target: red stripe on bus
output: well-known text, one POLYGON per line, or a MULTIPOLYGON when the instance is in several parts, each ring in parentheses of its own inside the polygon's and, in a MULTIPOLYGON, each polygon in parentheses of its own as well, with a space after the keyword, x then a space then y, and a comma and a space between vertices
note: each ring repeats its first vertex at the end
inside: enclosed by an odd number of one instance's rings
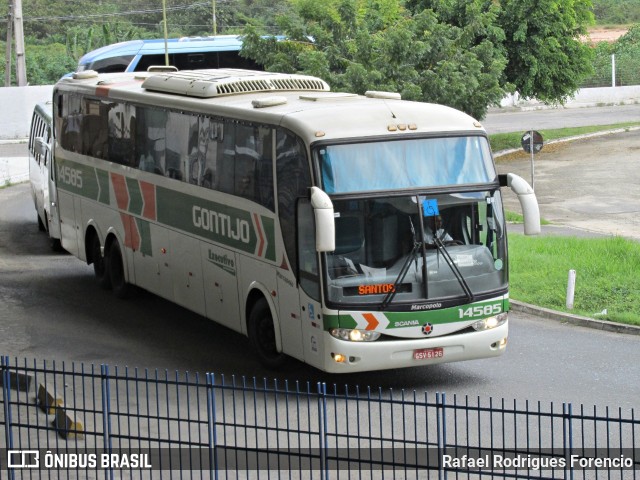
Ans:
POLYGON ((124 213, 120 213, 121 217, 124 228, 125 237, 124 242, 125 247, 131 248, 134 252, 135 251, 139 250, 141 243, 141 239, 135 218, 131 216, 124 213))
POLYGON ((111 179, 119 210, 127 210, 129 203, 129 195, 126 183, 125 177, 111 172, 111 179))
POLYGON ((254 220, 256 227, 258 235, 259 241, 258 246, 258 250, 257 255, 262 258, 265 244, 265 241, 261 226, 260 220, 258 215, 254 213, 254 220))

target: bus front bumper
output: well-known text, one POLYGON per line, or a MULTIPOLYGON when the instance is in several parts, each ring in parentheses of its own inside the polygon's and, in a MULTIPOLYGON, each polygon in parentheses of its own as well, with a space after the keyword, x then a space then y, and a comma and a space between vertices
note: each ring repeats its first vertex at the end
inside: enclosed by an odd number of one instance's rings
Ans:
POLYGON ((420 339, 404 339, 369 342, 350 342, 337 339, 324 331, 325 353, 324 370, 333 373, 348 373, 420 366, 493 357, 503 354, 506 348, 508 333, 508 321, 494 329, 420 339))

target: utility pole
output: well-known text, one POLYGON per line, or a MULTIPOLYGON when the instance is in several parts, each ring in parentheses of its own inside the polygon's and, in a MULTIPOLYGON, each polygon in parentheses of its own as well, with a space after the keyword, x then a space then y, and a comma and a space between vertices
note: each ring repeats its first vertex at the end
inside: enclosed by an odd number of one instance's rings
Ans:
POLYGON ((212 17, 213 33, 215 37, 217 34, 217 27, 216 8, 216 0, 212 0, 212 17))
POLYGON ((22 0, 13 0, 14 4, 14 10, 13 14, 14 24, 16 56, 16 77, 18 86, 27 86, 26 66, 23 25, 22 8, 22 0))
POLYGON ((5 87, 11 86, 11 74, 12 52, 13 25, 13 0, 9 0, 9 9, 7 25, 6 55, 5 80, 5 87))

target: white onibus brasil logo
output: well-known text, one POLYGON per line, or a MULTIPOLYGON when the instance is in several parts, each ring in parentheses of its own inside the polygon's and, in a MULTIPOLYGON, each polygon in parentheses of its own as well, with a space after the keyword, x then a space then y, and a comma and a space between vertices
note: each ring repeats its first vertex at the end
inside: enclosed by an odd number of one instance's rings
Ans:
POLYGON ((201 207, 197 206, 193 206, 192 213, 192 218, 194 226, 234 240, 238 240, 244 243, 250 243, 250 223, 246 220, 235 218, 235 223, 233 226, 231 216, 201 207))

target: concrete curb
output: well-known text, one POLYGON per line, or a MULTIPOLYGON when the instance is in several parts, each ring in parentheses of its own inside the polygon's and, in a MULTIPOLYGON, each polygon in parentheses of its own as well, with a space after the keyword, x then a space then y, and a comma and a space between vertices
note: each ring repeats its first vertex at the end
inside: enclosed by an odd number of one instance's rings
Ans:
POLYGON ((514 311, 525 313, 560 322, 600 330, 616 333, 621 333, 635 335, 640 335, 640 326, 630 325, 595 319, 557 311, 529 304, 511 299, 510 304, 514 311))

